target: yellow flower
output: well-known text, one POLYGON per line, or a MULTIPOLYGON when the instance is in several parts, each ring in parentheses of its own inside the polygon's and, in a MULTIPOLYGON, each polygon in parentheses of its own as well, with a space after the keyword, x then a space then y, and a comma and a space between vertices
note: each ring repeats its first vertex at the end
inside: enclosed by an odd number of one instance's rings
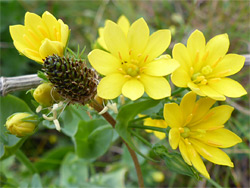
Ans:
POLYGON ((227 98, 224 96, 231 97, 239 97, 248 93, 244 89, 238 82, 226 77, 234 74, 240 71, 244 64, 245 57, 235 54, 226 54, 228 50, 229 46, 229 42, 228 35, 226 34, 217 35, 206 43, 204 36, 201 31, 195 30, 190 36, 187 42, 187 47, 180 43, 176 44, 173 49, 173 58, 179 62, 180 66, 172 75, 172 80, 175 85, 179 87, 189 87, 193 91, 199 95, 203 96, 207 96, 213 99, 218 100, 224 100, 227 98))
MULTIPOLYGON (((123 15, 121 16, 120 16, 117 22, 117 25, 120 26, 120 27, 124 33, 126 37, 130 26, 130 23, 128 19, 123 15)), ((104 27, 100 27, 98 30, 99 34, 99 39, 98 37, 97 42, 101 45, 103 49, 107 50, 107 47, 105 43, 104 36, 104 27)), ((105 26, 107 24, 108 20, 106 20, 105 22, 105 26)))
POLYGON ((36 117, 31 114, 27 113, 16 113, 8 117, 8 118, 5 125, 8 130, 9 130, 11 134, 15 135, 18 137, 22 137, 27 136, 33 133, 37 125, 37 123, 31 122, 28 121, 35 121, 37 120, 36 117))
POLYGON ((69 30, 68 25, 64 24, 62 20, 58 20, 46 10, 41 17, 33 13, 27 12, 25 15, 24 25, 18 25, 10 26, 10 33, 12 38, 14 42, 14 45, 19 52, 29 58, 42 64, 45 58, 50 55, 56 54, 60 56, 63 56, 64 49, 66 45, 69 35, 69 30))
MULTIPOLYGON (((167 124, 165 120, 159 119, 146 118, 145 120, 144 118, 144 124, 145 126, 149 126, 161 128, 167 128, 167 124)), ((162 140, 163 139, 166 137, 166 134, 162 132, 149 130, 147 129, 148 130, 144 130, 149 133, 153 132, 156 137, 162 140)), ((140 115, 140 117, 144 117, 142 116, 140 115)))
POLYGON ((127 34, 124 31, 122 27, 115 23, 108 20, 103 32, 103 36, 107 50, 111 53, 97 49, 93 50, 88 56, 90 63, 98 72, 106 77, 101 80, 97 88, 98 97, 99 96, 105 99, 113 99, 117 97, 122 93, 126 97, 130 98, 131 100, 135 100, 141 97, 145 91, 152 99, 160 99, 171 95, 171 89, 167 80, 163 77, 173 72, 179 65, 176 61, 167 56, 162 56, 161 58, 155 59, 159 56, 166 50, 170 43, 171 35, 169 30, 161 30, 157 31, 150 36, 149 35, 149 28, 143 18, 140 18, 129 27, 127 34))
POLYGON ((233 167, 233 164, 227 154, 218 148, 227 148, 233 146, 238 143, 242 142, 241 138, 232 132, 224 128, 224 123, 230 118, 233 108, 227 105, 218 106, 210 109, 216 101, 208 97, 202 98, 196 101, 196 95, 194 92, 190 92, 184 96, 180 104, 172 103, 165 104, 164 109, 164 118, 169 126, 171 127, 169 134, 169 140, 170 144, 173 149, 179 149, 183 158, 187 164, 192 165, 203 175, 207 178, 210 178, 205 166, 200 156, 200 155, 213 163, 233 167))

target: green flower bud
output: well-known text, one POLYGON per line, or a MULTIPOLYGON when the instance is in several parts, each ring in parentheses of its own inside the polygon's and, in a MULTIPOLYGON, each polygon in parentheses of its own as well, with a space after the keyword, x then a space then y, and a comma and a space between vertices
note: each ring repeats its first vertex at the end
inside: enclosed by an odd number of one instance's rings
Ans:
POLYGON ((160 171, 156 171, 151 174, 154 181, 157 182, 163 182, 165 177, 164 178, 164 174, 160 171))
POLYGON ((60 95, 54 90, 52 84, 48 83, 42 83, 44 84, 40 84, 35 90, 33 94, 34 99, 40 104, 44 106, 52 106, 55 101, 60 99, 60 95))
POLYGON ((22 137, 27 136, 33 134, 34 131, 37 125, 37 121, 36 123, 37 117, 31 114, 27 113, 16 113, 12 115, 8 117, 8 118, 5 125, 8 130, 9 130, 11 134, 15 135, 18 137, 22 137))

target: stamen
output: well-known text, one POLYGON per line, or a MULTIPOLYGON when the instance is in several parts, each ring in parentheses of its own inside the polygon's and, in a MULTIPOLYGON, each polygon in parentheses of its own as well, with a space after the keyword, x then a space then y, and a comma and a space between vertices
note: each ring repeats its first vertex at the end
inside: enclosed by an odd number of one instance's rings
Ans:
POLYGON ((129 55, 131 55, 132 51, 132 49, 129 50, 129 55))
POLYGON ((141 53, 136 56, 139 57, 143 55, 141 53))
POLYGON ((53 120, 54 123, 57 131, 61 131, 60 123, 59 123, 58 119, 53 120))
POLYGON ((118 52, 119 57, 122 62, 122 57, 120 52, 118 52))
POLYGON ((199 60, 199 53, 201 52, 197 51, 195 56, 194 63, 194 64, 198 62, 199 60))
POLYGON ((191 144, 188 139, 189 138, 185 138, 184 140, 187 145, 191 145, 191 144))
POLYGON ((184 128, 180 127, 179 126, 179 131, 180 133, 184 133, 184 128))
POLYGON ((131 76, 130 75, 126 75, 123 77, 127 78, 131 78, 131 76))
POLYGON ((101 115, 107 112, 108 111, 108 107, 106 106, 97 114, 101 115))
POLYGON ((209 82, 205 79, 204 79, 200 82, 201 85, 205 85, 209 82))
POLYGON ((220 57, 212 66, 212 68, 215 68, 222 59, 222 57, 220 57))
POLYGON ((30 39, 26 34, 23 34, 24 41, 25 39, 29 44, 30 46, 36 49, 37 47, 36 46, 30 39))
POLYGON ((144 64, 148 58, 148 55, 147 55, 144 60, 144 64))
POLYGON ((37 28, 41 33, 44 37, 45 38, 49 38, 49 36, 47 32, 46 32, 44 28, 39 25, 38 27, 37 25, 37 28))
POLYGON ((138 79, 140 79, 142 77, 139 75, 135 77, 138 79))
POLYGON ((208 81, 210 82, 217 82, 221 80, 221 78, 213 78, 208 81))
POLYGON ((42 110, 42 106, 40 104, 36 109, 36 113, 38 113, 42 110))

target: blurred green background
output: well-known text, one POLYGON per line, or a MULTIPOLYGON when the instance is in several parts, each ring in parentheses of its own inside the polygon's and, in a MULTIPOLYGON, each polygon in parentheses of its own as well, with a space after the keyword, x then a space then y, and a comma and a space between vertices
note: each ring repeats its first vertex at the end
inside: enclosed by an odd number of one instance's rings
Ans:
MULTIPOLYGON (((185 1, 166 1, 144 0, 138 1, 125 0, 101 1, 97 0, 91 1, 69 1, 34 1, 11 0, 7 1, 1 0, 0 4, 1 24, 0 28, 1 38, 0 48, 1 76, 16 76, 36 73, 42 66, 20 55, 14 47, 9 32, 9 25, 23 24, 24 16, 27 11, 33 12, 40 15, 47 10, 52 13, 55 17, 63 20, 71 28, 71 37, 69 45, 71 49, 76 49, 78 44, 82 47, 86 46, 85 56, 89 53, 94 45, 98 35, 98 28, 104 25, 105 20, 109 19, 116 22, 121 15, 125 15, 129 19, 131 23, 140 17, 144 17, 152 32, 158 29, 166 28, 170 28, 172 32, 172 41, 167 53, 170 53, 175 43, 181 42, 185 44, 190 34, 196 29, 202 30, 207 40, 218 34, 225 33, 229 34, 230 44, 229 53, 246 54, 250 54, 250 17, 249 0, 243 0, 207 1, 203 0, 185 1)), ((235 165, 233 169, 207 163, 207 167, 213 179, 221 185, 225 187, 249 187, 250 172, 249 169, 249 160, 250 156, 249 143, 250 139, 249 118, 250 114, 249 107, 249 94, 239 99, 231 100, 227 101, 236 108, 231 119, 226 126, 237 134, 243 139, 243 143, 227 150, 235 165)), ((146 185, 156 187, 201 187, 212 186, 209 182, 204 181, 198 182, 188 177, 177 175, 167 170, 160 164, 154 164, 154 170, 150 169, 151 167, 145 164, 152 162, 145 161, 143 170, 146 178, 146 185), (158 182, 152 179, 151 174, 155 169, 164 173, 165 178, 162 182, 158 182)), ((51 149, 70 142, 69 138, 51 130, 34 136, 29 139, 35 142, 26 142, 22 148, 32 160, 36 161, 43 153, 51 149)), ((1 162, 1 171, 9 170, 13 178, 21 179, 28 176, 22 166, 12 158, 5 162, 1 162)), ((249 64, 244 66, 241 72, 232 77, 240 82, 248 92, 250 87, 249 80, 250 69, 249 64)), ((116 155, 112 155, 112 151, 108 153, 98 161, 104 166, 96 170, 105 171, 106 165, 116 160, 116 155)), ((58 175, 58 171, 50 171, 46 173, 47 179, 43 180, 47 186, 53 187, 56 181, 53 177, 58 175)), ((30 104, 31 95, 25 95, 25 92, 17 92, 13 94, 20 97, 30 104)), ((134 181, 130 176, 129 181, 134 181)))

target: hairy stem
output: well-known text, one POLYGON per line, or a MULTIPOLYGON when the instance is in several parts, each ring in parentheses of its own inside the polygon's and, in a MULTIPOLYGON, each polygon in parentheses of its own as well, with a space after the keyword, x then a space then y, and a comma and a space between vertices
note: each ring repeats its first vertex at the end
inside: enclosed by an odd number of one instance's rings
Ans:
MULTIPOLYGON (((141 169, 139 163, 138 159, 134 150, 132 150, 128 144, 122 139, 122 140, 128 149, 129 152, 131 156, 134 163, 134 164, 136 171, 137 174, 139 187, 142 188, 144 187, 144 183, 141 169)), ((107 112, 101 115, 111 124, 113 128, 115 128, 116 122, 111 115, 107 112)), ((100 112, 103 108, 102 106, 95 101, 93 101, 90 105, 98 112, 100 112)))

